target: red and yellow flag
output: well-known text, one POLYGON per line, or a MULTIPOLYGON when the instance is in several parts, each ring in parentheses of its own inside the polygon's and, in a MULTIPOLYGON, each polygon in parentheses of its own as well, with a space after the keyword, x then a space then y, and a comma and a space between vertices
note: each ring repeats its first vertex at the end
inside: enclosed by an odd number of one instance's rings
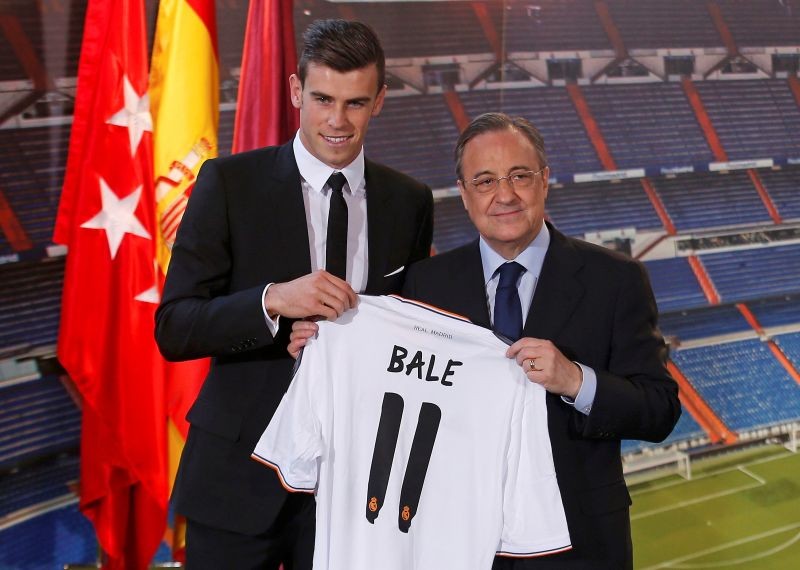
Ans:
POLYGON ((88 3, 78 73, 78 84, 65 178, 53 240, 68 246, 57 355, 82 395, 80 508, 93 524, 105 557, 104 568, 137 570, 147 568, 163 536, 166 522, 168 493, 163 364, 153 337, 154 316, 158 298, 156 265, 156 223, 152 163, 152 123, 149 104, 144 0, 93 0, 88 3))
MULTIPOLYGON (((160 0, 151 65, 150 90, 153 109, 154 133, 154 163, 157 227, 156 236, 158 265, 162 278, 166 275, 176 234, 201 165, 207 159, 218 155, 217 133, 219 118, 219 71, 214 0, 160 0)), ((173 481, 188 430, 185 416, 194 401, 208 369, 208 360, 166 364, 166 397, 168 417, 169 481, 173 481)), ((176 525, 173 543, 176 558, 180 559, 183 540, 181 525, 176 525)))
POLYGON ((299 111, 291 105, 288 81, 289 76, 296 71, 297 64, 293 20, 292 0, 250 0, 243 51, 232 152, 239 152, 270 145, 283 144, 294 134, 299 126, 299 111))

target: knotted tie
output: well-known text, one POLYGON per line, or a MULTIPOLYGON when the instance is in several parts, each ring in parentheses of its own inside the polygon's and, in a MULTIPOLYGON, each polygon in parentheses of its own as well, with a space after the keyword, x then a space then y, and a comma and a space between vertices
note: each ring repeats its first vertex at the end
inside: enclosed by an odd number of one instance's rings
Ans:
POLYGON ((326 260, 326 270, 332 274, 346 280, 347 242, 348 214, 347 205, 343 196, 342 190, 347 181, 344 175, 339 172, 334 172, 327 181, 327 185, 331 188, 330 203, 327 231, 326 260))
POLYGON ((522 332, 522 312, 520 300, 517 288, 517 281, 519 277, 525 270, 523 266, 516 262, 503 263, 499 268, 499 281, 495 296, 494 313, 494 330, 513 341, 519 340, 522 332))

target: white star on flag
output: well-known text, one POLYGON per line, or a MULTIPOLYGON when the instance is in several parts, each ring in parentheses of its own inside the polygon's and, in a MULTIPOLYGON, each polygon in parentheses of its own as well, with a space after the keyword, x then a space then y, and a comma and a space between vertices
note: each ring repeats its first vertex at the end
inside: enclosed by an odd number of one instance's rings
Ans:
POLYGON ((158 289, 155 285, 150 288, 144 291, 135 297, 135 300, 148 303, 154 304, 158 304, 160 301, 160 295, 158 289))
POLYGON ((125 234, 129 233, 148 239, 153 239, 138 219, 135 214, 144 186, 140 186, 125 198, 119 199, 101 176, 99 180, 100 184, 102 210, 89 220, 81 225, 82 228, 105 230, 112 259, 114 259, 125 234))
POLYGON ((152 132, 153 125, 149 107, 149 96, 146 91, 140 98, 129 80, 127 75, 124 75, 123 82, 124 106, 107 120, 107 124, 128 128, 131 151, 131 156, 134 156, 145 131, 152 132))

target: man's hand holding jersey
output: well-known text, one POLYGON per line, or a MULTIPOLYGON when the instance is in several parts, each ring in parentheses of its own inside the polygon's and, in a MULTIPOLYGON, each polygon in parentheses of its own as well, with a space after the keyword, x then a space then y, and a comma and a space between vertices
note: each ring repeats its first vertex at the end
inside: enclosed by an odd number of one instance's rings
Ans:
POLYGON ((357 295, 350 285, 345 281, 323 270, 318 270, 309 274, 285 283, 274 283, 268 287, 264 300, 264 304, 268 314, 273 319, 278 315, 289 318, 303 318, 317 316, 328 319, 335 319, 348 309, 357 306, 357 295))

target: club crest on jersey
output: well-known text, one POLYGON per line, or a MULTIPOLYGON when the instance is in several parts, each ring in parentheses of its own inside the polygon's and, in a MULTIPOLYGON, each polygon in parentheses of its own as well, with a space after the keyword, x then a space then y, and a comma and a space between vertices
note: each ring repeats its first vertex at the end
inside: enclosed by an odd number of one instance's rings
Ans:
POLYGON ((415 371, 418 379, 430 382, 439 382, 445 386, 452 386, 453 382, 447 378, 454 376, 455 372, 454 368, 463 365, 463 362, 451 359, 448 360, 440 376, 435 375, 436 358, 436 354, 430 354, 426 361, 425 356, 421 350, 417 350, 406 365, 405 359, 409 354, 409 350, 399 345, 394 346, 387 371, 394 373, 405 373, 408 377, 415 371), (423 379, 423 369, 426 374, 423 379))
POLYGON ((410 507, 408 505, 404 505, 401 512, 401 517, 403 521, 409 521, 411 517, 410 507))
POLYGON ((376 497, 371 497, 368 504, 368 507, 371 512, 374 512, 378 511, 378 502, 376 497))

